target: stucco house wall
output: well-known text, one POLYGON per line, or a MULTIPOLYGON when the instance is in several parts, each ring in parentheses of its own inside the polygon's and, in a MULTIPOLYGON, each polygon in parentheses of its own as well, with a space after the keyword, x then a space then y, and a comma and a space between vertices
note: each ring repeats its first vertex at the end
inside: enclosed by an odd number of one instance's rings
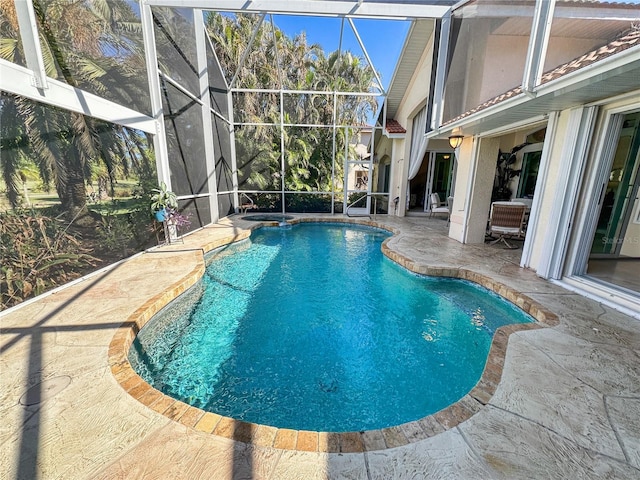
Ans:
POLYGON ((404 217, 406 206, 406 196, 409 161, 411 153, 411 142, 413 118, 426 103, 428 96, 432 62, 433 35, 420 59, 417 67, 413 74, 409 85, 394 117, 407 131, 404 139, 393 139, 392 167, 394 171, 392 175, 393 182, 390 188, 392 198, 399 197, 397 214, 404 217))

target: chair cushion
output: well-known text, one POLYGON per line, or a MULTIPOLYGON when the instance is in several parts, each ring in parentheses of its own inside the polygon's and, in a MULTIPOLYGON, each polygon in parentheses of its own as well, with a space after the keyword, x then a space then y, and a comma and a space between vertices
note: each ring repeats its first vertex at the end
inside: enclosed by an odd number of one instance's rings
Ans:
POLYGON ((490 229, 491 232, 499 233, 504 234, 513 234, 515 235, 520 233, 520 228, 508 227, 492 226, 490 229))

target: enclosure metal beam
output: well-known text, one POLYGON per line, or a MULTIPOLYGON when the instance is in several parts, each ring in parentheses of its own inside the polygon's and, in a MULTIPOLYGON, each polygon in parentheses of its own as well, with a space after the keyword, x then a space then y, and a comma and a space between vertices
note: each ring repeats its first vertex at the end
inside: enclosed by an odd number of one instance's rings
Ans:
POLYGON ((452 5, 456 4, 458 0, 439 0, 428 2, 418 0, 408 1, 384 2, 380 1, 372 2, 317 0, 300 0, 296 1, 286 0, 163 0, 142 0, 143 4, 154 6, 186 8, 197 8, 205 10, 211 10, 250 13, 264 13, 325 16, 344 16, 355 17, 393 19, 440 18, 448 12, 452 5))
POLYGON ((246 88, 232 88, 230 91, 240 93, 278 93, 282 92, 286 94, 303 94, 310 95, 314 94, 331 96, 334 94, 341 96, 356 96, 379 97, 385 96, 385 94, 380 92, 356 92, 330 90, 306 90, 284 89, 262 89, 258 88, 254 89, 246 88))
POLYGON ((48 89, 41 89, 32 83, 33 71, 13 63, 0 59, 0 90, 20 96, 49 105, 79 113, 112 123, 154 134, 156 133, 156 127, 153 118, 113 102, 51 78, 47 79, 48 89))
MULTIPOLYGON (((433 49, 438 49, 436 71, 436 76, 434 86, 431 122, 430 129, 435 130, 442 124, 447 67, 447 60, 449 53, 449 47, 452 23, 451 15, 447 14, 441 20, 436 28, 440 28, 439 35, 439 45, 433 45, 433 49)), ((438 38, 437 34, 434 38, 438 38)))
POLYGON ((15 2, 16 10, 21 37, 28 68, 0 59, 0 90, 28 98, 35 101, 127 127, 153 134, 157 133, 156 123, 152 117, 55 79, 47 77, 39 39, 36 19, 32 0, 21 0, 15 2))
POLYGON ((47 77, 40 45, 38 31, 32 0, 15 1, 16 14, 19 26, 19 30, 27 65, 32 71, 33 75, 31 83, 38 88, 44 89, 48 88, 47 81, 47 77))
POLYGON ((540 82, 545 61, 546 53, 553 20, 556 0, 537 0, 536 7, 534 13, 529 45, 525 63, 522 86, 523 91, 529 95, 533 95, 534 89, 540 82))
POLYGON ((284 101, 283 94, 284 93, 280 92, 280 145, 281 167, 281 210, 282 214, 286 213, 285 195, 286 179, 285 141, 284 138, 284 101))
MULTIPOLYGON (((213 44, 209 35, 206 35, 206 40, 215 59, 217 66, 222 70, 221 64, 216 52, 215 48, 213 44)), ((226 89, 227 91, 229 88, 229 84, 224 74, 223 73, 222 78, 223 82, 226 89)))
MULTIPOLYGON (((159 71, 159 74, 165 81, 173 86, 186 96, 202 106, 204 103, 202 100, 192 93, 178 82, 165 73, 159 71)), ((212 114, 223 121, 229 125, 232 123, 212 107, 209 108, 211 114, 212 114)))
POLYGON ((270 22, 272 34, 272 39, 273 41, 276 60, 276 64, 278 75, 278 79, 280 88, 283 89, 284 85, 282 73, 282 65, 279 57, 279 53, 278 44, 276 36, 276 27, 273 19, 273 15, 270 15, 270 22))
POLYGON ((211 115, 212 109, 211 104, 209 78, 206 44, 206 34, 204 22, 203 11, 195 9, 193 14, 194 20, 197 62, 199 80, 202 120, 203 118, 203 127, 205 151, 205 160, 207 175, 207 182, 209 195, 209 202, 212 223, 216 223, 219 218, 216 172, 215 167, 214 129, 211 115))
MULTIPOLYGON (((331 186, 332 190, 331 195, 331 215, 335 214, 335 205, 336 185, 335 181, 336 161, 336 153, 337 149, 336 142, 337 125, 336 127, 337 111, 337 95, 334 94, 333 99, 332 127, 332 163, 331 180, 332 178, 331 186)), ((341 27, 340 46, 342 42, 342 29, 341 27)), ((343 207, 343 212, 345 211, 343 207)))
POLYGON ((233 200, 234 210, 238 213, 240 206, 238 191, 239 186, 237 164, 238 166, 237 159, 235 138, 234 119, 234 115, 233 96, 231 91, 227 91, 228 116, 231 123, 229 126, 231 161, 232 177, 233 200))
POLYGON ((253 42, 254 42, 257 34, 265 18, 266 14, 263 14, 258 22, 255 26, 250 39, 244 52, 239 62, 235 73, 233 77, 229 83, 230 87, 234 86, 246 59, 253 46, 253 42))
POLYGON ((153 29, 153 15, 150 7, 141 3, 140 8, 140 14, 144 45, 147 72, 152 115, 155 121, 156 131, 154 137, 154 148, 156 160, 157 173, 159 180, 164 182, 171 189, 171 183, 169 165, 168 149, 165 128, 157 56, 154 30, 153 29))
POLYGON ((354 23, 350 17, 348 20, 354 34, 358 42, 367 61, 373 72, 378 84, 378 87, 384 96, 386 92, 383 86, 382 80, 380 78, 378 73, 375 68, 371 59, 368 54, 367 50, 363 43, 354 23))

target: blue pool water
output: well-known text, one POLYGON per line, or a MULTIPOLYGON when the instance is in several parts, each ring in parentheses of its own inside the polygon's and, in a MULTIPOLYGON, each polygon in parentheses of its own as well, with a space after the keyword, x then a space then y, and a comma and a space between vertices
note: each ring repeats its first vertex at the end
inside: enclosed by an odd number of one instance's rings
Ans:
POLYGON ((128 355, 135 370, 150 384, 169 395, 202 409, 238 419, 285 428, 325 431, 357 431, 387 427, 422 418, 453 403, 470 391, 480 378, 487 357, 493 333, 501 325, 533 321, 527 314, 484 288, 462 280, 418 276, 406 271, 382 255, 381 242, 390 234, 376 229, 335 224, 303 224, 288 228, 262 228, 245 241, 215 251, 209 256, 205 279, 183 299, 157 315, 141 330, 128 355))

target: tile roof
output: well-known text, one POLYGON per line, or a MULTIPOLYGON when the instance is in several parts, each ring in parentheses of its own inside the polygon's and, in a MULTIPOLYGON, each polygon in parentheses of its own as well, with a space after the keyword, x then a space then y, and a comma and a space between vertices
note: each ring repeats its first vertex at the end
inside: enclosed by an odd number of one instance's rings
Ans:
MULTIPOLYGON (((637 45, 640 45, 640 29, 632 29, 608 44, 585 54, 571 61, 561 65, 547 72, 542 75, 540 84, 543 85, 575 71, 580 69, 637 45)), ((455 122, 522 93, 522 87, 518 86, 491 99, 464 113, 454 118, 443 123, 445 125, 455 122)))
POLYGON ((392 134, 402 134, 406 133, 406 129, 402 127, 400 123, 395 120, 391 119, 387 119, 386 122, 386 129, 387 133, 392 134))
POLYGON ((541 85, 561 77, 567 74, 621 52, 636 45, 640 45, 640 29, 635 29, 630 31, 608 44, 593 51, 589 52, 542 75, 541 80, 541 85))

